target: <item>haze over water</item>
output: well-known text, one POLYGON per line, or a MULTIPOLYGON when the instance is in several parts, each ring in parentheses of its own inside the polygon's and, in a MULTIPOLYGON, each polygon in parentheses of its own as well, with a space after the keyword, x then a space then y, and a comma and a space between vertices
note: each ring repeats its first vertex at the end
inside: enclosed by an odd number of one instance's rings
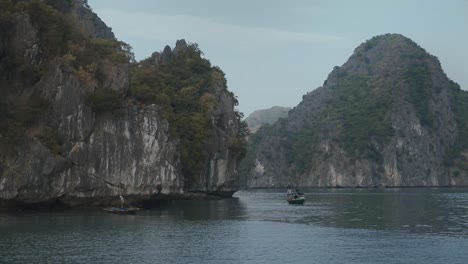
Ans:
POLYGON ((30 212, 0 213, 0 263, 235 263, 468 263, 468 189, 315 189, 305 190, 307 201, 303 206, 288 205, 285 200, 285 190, 267 190, 241 191, 235 194, 236 199, 213 201, 174 201, 150 210, 144 210, 134 215, 115 215, 95 210, 76 210, 52 213, 30 212))

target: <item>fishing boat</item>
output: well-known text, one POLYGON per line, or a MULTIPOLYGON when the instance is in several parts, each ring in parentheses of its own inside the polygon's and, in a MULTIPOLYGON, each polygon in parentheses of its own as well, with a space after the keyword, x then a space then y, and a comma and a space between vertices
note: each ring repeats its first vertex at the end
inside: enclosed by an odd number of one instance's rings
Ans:
POLYGON ((110 207, 108 208, 104 208, 103 210, 111 213, 120 214, 133 214, 140 210, 140 208, 132 207, 122 207, 124 208, 116 207, 110 207))
POLYGON ((120 205, 119 207, 114 207, 104 208, 103 210, 111 213, 120 214, 133 214, 140 210, 140 208, 134 207, 129 204, 129 207, 126 207, 125 204, 125 200, 123 196, 121 195, 119 195, 120 205))
POLYGON ((296 192, 292 192, 291 190, 288 190, 287 196, 287 200, 289 204, 302 204, 305 202, 305 198, 304 193, 300 193, 297 189, 296 192))

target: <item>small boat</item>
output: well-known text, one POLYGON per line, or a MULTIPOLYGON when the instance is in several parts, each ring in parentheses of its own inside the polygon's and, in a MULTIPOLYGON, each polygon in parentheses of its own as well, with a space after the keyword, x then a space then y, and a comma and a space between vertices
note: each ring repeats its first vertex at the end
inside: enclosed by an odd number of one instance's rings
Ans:
POLYGON ((305 202, 305 198, 304 193, 294 192, 292 192, 288 190, 287 196, 287 200, 289 204, 303 204, 305 202))
POLYGON ((288 198, 287 200, 289 204, 303 204, 305 201, 305 197, 303 196, 299 196, 301 197, 293 198, 288 198))
POLYGON ((116 207, 112 207, 108 208, 104 208, 103 210, 111 213, 122 214, 133 214, 140 210, 140 208, 132 207, 122 207, 124 208, 116 207))

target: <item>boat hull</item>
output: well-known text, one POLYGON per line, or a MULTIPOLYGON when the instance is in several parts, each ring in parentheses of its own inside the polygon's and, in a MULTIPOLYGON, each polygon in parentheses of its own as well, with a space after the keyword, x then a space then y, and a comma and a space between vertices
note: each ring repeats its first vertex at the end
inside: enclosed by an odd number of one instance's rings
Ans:
POLYGON ((303 204, 305 202, 305 198, 298 198, 296 199, 289 199, 287 200, 289 204, 303 204))
POLYGON ((141 209, 137 208, 124 208, 112 207, 110 208, 105 208, 102 210, 106 211, 110 213, 119 214, 134 214, 141 209))

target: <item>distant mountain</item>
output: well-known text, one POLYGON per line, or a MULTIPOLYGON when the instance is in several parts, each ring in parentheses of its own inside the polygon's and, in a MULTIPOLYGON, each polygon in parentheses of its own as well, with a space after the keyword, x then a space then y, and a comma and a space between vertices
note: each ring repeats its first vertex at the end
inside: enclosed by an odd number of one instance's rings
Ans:
POLYGON ((245 120, 251 132, 254 133, 263 125, 267 124, 271 124, 275 123, 278 119, 282 118, 287 117, 288 111, 292 108, 288 107, 273 106, 272 108, 266 109, 257 110, 250 114, 245 120))
POLYGON ((263 127, 249 139, 250 146, 240 171, 246 187, 284 187, 290 185, 305 187, 318 186, 322 187, 429 186, 455 186, 468 185, 468 94, 446 76, 437 58, 431 55, 411 40, 399 34, 387 34, 372 38, 356 48, 353 54, 343 66, 334 68, 322 86, 304 96, 302 102, 289 112, 289 116, 268 127, 263 127))

